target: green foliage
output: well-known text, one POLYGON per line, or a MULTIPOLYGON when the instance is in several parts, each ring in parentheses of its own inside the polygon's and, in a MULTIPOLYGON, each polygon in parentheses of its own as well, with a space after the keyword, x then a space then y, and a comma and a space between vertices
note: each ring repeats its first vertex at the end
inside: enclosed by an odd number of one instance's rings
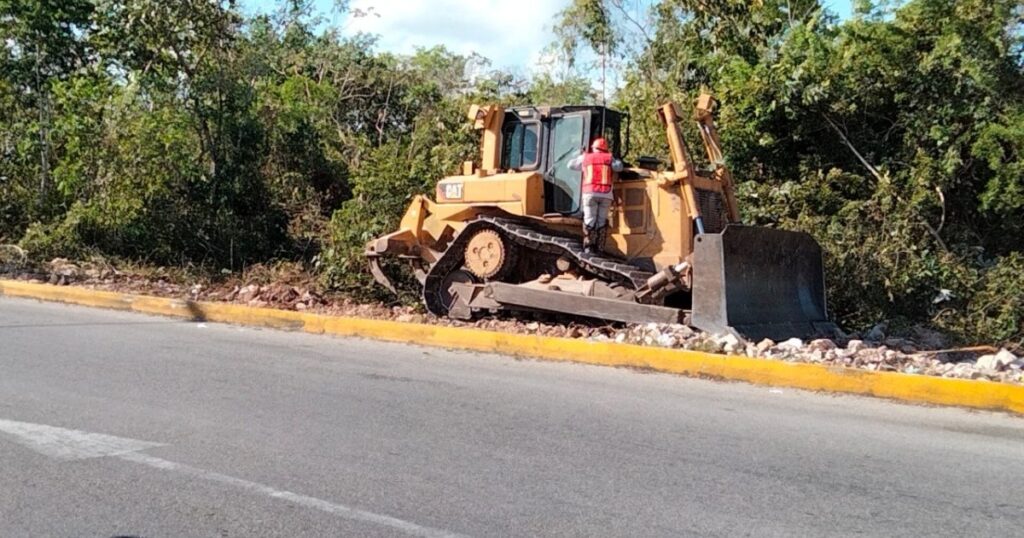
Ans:
POLYGON ((1024 147, 1024 112, 1016 110, 986 126, 977 138, 971 150, 971 155, 984 161, 993 174, 985 184, 980 197, 983 210, 1011 219, 1020 215, 1024 205, 1024 154, 1020 154, 1024 147))
MULTIPOLYGON (((21 244, 35 257, 73 256, 95 251, 163 264, 191 262, 225 266, 271 255, 285 242, 280 215, 268 203, 261 186, 241 173, 219 184, 207 178, 191 116, 175 106, 145 108, 145 97, 134 87, 97 89, 89 79, 73 79, 56 91, 55 138, 61 141, 55 153, 59 158, 53 173, 59 187, 54 195, 66 209, 58 218, 30 226, 21 244), (97 107, 103 114, 85 114, 82 107, 97 107), (81 118, 93 118, 97 121, 83 123, 81 118)), ((243 138, 246 125, 235 127, 246 146, 252 143, 243 138)))
MULTIPOLYGON (((645 38, 646 46, 627 55, 626 83, 616 99, 634 115, 634 146, 642 154, 664 154, 661 126, 645 112, 668 98, 687 103, 701 90, 711 90, 723 104, 719 121, 728 160, 740 182, 741 209, 749 223, 809 231, 825 248, 831 308, 846 327, 859 328, 884 319, 905 324, 932 323, 971 341, 1024 339, 1019 294, 1024 277, 1012 272, 1024 247, 1024 153, 1024 80, 1020 5, 1014 0, 920 0, 858 4, 855 17, 840 24, 815 1, 662 0, 652 9, 652 35, 621 36, 630 26, 618 21, 621 40, 645 38)), ((613 9, 621 3, 609 0, 605 8, 613 9)))
POLYGON ((366 243, 374 238, 394 230, 414 195, 432 193, 436 181, 454 170, 459 162, 476 151, 477 137, 463 119, 472 95, 465 95, 460 99, 453 99, 448 92, 452 89, 464 89, 468 82, 455 73, 464 73, 460 65, 465 60, 440 49, 419 51, 404 67, 410 94, 416 96, 418 113, 408 125, 408 132, 392 138, 369 152, 352 178, 352 197, 334 214, 330 227, 330 234, 321 261, 328 284, 359 297, 379 297, 380 290, 366 287, 369 277, 363 252, 366 243))
POLYGON ((40 83, 51 78, 62 78, 83 66, 90 51, 88 41, 81 38, 89 33, 88 22, 93 11, 93 3, 88 0, 0 0, 0 34, 5 40, 2 63, 4 79, 34 91, 27 96, 31 99, 38 97, 42 89, 40 83))
POLYGON ((1010 342, 1019 347, 1024 346, 1024 278, 1024 256, 1018 251, 999 259, 998 263, 980 271, 972 281, 973 287, 964 295, 967 299, 960 301, 958 307, 944 309, 937 314, 936 321, 938 326, 957 334, 976 335, 984 335, 989 341, 1010 342))
MULTIPOLYGON (((350 291, 367 289, 361 248, 367 239, 394 226, 412 195, 425 191, 475 149, 463 116, 471 98, 506 99, 493 78, 468 76, 487 67, 484 58, 459 56, 437 46, 407 57, 375 52, 372 37, 342 37, 334 27, 318 33, 309 2, 288 2, 274 16, 257 16, 245 22, 231 2, 131 0, 101 0, 77 3, 0 3, 0 23, 17 46, 0 49, 6 70, 0 82, 0 240, 20 243, 36 259, 102 253, 158 264, 191 264, 218 270, 281 257, 320 262, 326 282, 350 291), (62 44, 47 57, 47 42, 62 44)), ((544 94, 574 98, 582 83, 545 82, 544 94)))
POLYGON ((552 105, 569 104, 586 104, 599 102, 599 96, 595 95, 590 79, 580 76, 572 76, 562 80, 558 80, 546 73, 537 76, 532 80, 525 95, 517 101, 523 104, 548 104, 552 105))
POLYGON ((560 21, 556 27, 556 31, 561 39, 561 44, 571 63, 575 57, 580 42, 599 52, 609 53, 614 52, 617 40, 608 9, 602 0, 571 0, 566 8, 559 13, 560 21))
POLYGON ((434 183, 476 152, 475 137, 463 120, 469 102, 556 104, 596 102, 592 77, 572 65, 603 51, 622 82, 613 104, 631 114, 632 155, 665 155, 664 131, 652 111, 666 99, 688 104, 701 90, 712 90, 723 104, 718 120, 746 222, 811 232, 825 248, 831 306, 842 324, 854 330, 883 319, 906 324, 930 324, 970 341, 1024 341, 1024 39, 1024 14, 1017 0, 913 0, 902 2, 857 2, 854 17, 841 23, 816 0, 659 0, 646 14, 619 0, 571 0, 556 20, 557 44, 569 63, 566 73, 525 76, 490 70, 486 60, 434 47, 406 56, 377 52, 372 36, 346 36, 312 16, 309 1, 286 1, 274 15, 244 18, 231 1, 85 0, 0 0, 0 180, 0 243, 20 242, 36 259, 102 253, 153 263, 235 268, 277 257, 312 262, 328 285, 359 297, 374 296, 362 254, 366 241, 394 229, 413 196, 431 192, 434 183))

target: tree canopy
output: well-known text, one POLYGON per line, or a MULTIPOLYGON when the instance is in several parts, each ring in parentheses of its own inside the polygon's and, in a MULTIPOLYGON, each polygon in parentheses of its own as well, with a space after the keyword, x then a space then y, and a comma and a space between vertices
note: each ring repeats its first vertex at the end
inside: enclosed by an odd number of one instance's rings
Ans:
POLYGON ((366 240, 394 227, 411 195, 431 191, 433 183, 475 152, 475 138, 462 118, 469 102, 548 103, 598 100, 585 60, 602 53, 621 83, 612 94, 613 105, 632 114, 633 155, 666 153, 664 134, 651 111, 666 99, 687 103, 703 90, 713 91, 723 105, 718 119, 729 163, 739 181, 742 214, 747 223, 810 231, 826 249, 831 308, 844 326, 856 328, 882 320, 939 327, 967 341, 1024 341, 1024 9, 1018 0, 915 0, 877 3, 860 0, 851 19, 839 21, 816 0, 661 0, 640 11, 622 0, 571 0, 554 23, 557 47, 569 70, 523 76, 493 69, 486 59, 427 46, 408 56, 379 51, 372 36, 350 35, 317 19, 308 0, 283 1, 273 14, 245 17, 230 0, 0 0, 0 242, 20 243, 35 258, 100 254, 156 264, 186 264, 218 271, 276 258, 307 261, 331 288, 365 296, 368 278, 360 253, 366 240))
POLYGON ((816 1, 662 0, 648 13, 636 13, 620 0, 574 0, 561 30, 576 46, 593 44, 594 31, 617 46, 625 83, 617 97, 618 104, 643 119, 635 130, 640 151, 657 152, 662 143, 659 126, 646 111, 668 98, 688 103, 701 90, 711 90, 723 104, 719 121, 727 157, 740 183, 741 207, 747 222, 808 231, 826 248, 831 307, 846 326, 859 326, 883 319, 933 324, 972 340, 1024 338, 1024 256, 1024 175, 1021 168, 1024 94, 1023 6, 1016 0, 916 0, 894 3, 858 2, 852 19, 840 22, 816 1), (579 16, 596 10, 607 15, 579 16))

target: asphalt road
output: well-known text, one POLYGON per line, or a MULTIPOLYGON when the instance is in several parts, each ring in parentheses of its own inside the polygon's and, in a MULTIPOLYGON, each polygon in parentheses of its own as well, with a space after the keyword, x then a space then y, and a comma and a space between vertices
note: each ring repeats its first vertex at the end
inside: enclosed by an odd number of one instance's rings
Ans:
POLYGON ((200 323, 0 298, 0 537, 446 536, 1020 536, 1024 529, 1024 419, 995 414, 910 406, 864 398, 831 396, 597 367, 518 360, 498 356, 200 323))

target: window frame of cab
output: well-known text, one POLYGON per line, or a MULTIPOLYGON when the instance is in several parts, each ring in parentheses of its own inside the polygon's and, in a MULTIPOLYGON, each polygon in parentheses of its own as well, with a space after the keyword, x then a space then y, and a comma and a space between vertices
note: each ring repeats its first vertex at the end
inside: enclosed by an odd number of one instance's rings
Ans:
MULTIPOLYGON (((543 162, 543 149, 546 142, 545 130, 540 120, 534 119, 525 119, 512 112, 507 112, 501 130, 502 141, 501 146, 500 165, 504 170, 534 171, 539 169, 543 162), (524 141, 526 132, 532 127, 536 138, 536 146, 534 152, 534 160, 529 163, 519 162, 520 166, 512 166, 511 152, 515 131, 520 125, 524 131, 520 139, 524 141), (513 136, 509 136, 510 130, 513 136)), ((519 149, 519 158, 521 162, 524 154, 524 147, 521 142, 519 149)))

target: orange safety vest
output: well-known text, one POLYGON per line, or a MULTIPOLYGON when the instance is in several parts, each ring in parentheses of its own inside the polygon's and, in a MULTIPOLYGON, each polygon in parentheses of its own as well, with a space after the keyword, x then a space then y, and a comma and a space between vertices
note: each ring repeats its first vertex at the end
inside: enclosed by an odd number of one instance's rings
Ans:
POLYGON ((584 194, 595 193, 609 193, 612 189, 612 177, 613 171, 612 166, 613 158, 610 153, 602 152, 592 152, 584 155, 582 166, 583 175, 582 184, 582 191, 584 194))

